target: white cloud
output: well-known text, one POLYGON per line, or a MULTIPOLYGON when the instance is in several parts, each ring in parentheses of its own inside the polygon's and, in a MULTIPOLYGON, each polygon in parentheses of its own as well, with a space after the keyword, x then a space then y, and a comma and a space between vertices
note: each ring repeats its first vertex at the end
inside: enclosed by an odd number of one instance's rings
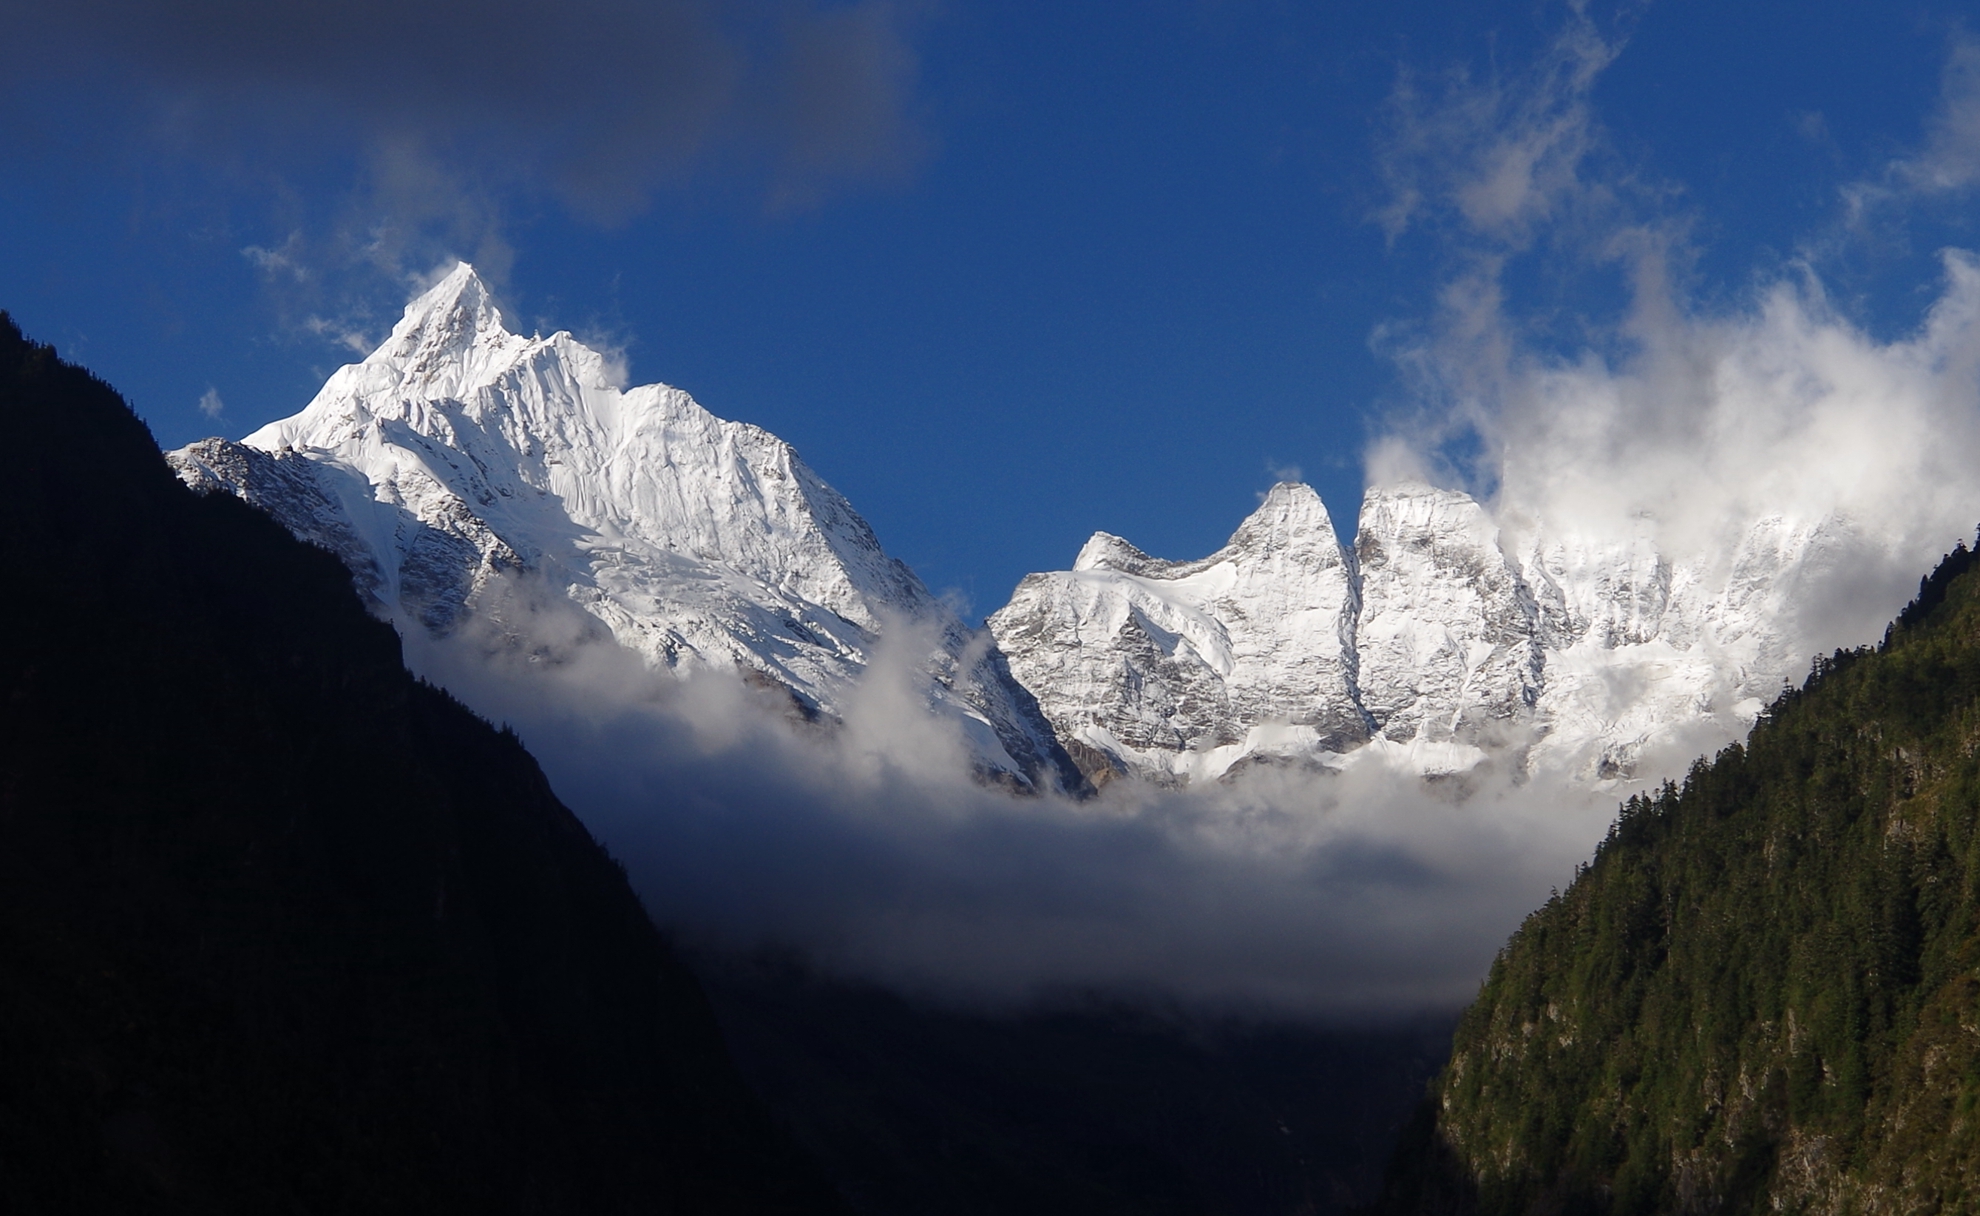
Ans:
POLYGON ((297 259, 302 240, 300 231, 292 231, 284 243, 278 248, 249 245, 240 251, 243 257, 270 278, 285 276, 298 283, 307 282, 310 273, 297 259))
POLYGON ((563 797, 623 861, 655 916, 691 938, 737 947, 773 943, 801 949, 825 967, 952 999, 997 1004, 1088 990, 1155 995, 1213 1008, 1337 1016, 1457 1006, 1468 1000, 1491 957, 1524 914, 1569 878, 1612 819, 1614 797, 1563 784, 1483 775, 1464 801, 1371 760, 1333 777, 1260 770, 1243 782, 1183 794, 1117 785, 1093 802, 1011 795, 967 778, 962 742, 911 693, 905 665, 920 648, 898 634, 883 649, 841 728, 794 724, 778 701, 723 675, 654 673, 576 617, 576 607, 511 586, 481 621, 491 631, 410 643, 410 661, 482 712, 516 727, 563 797))
MULTIPOLYGON (((1374 341, 1401 367, 1414 400, 1368 448, 1371 481, 1416 478, 1467 487, 1491 505, 1515 554, 1536 531, 1610 544, 1649 534, 1665 558, 1718 574, 1742 537, 1768 516, 1805 528, 1826 524, 1838 549, 1787 627, 1786 660, 1872 640, 1937 558, 1980 523, 1980 467, 1963 457, 1979 443, 1980 263, 1964 252, 1945 253, 1941 293, 1909 336, 1876 339, 1829 302, 1813 264, 1758 283, 1728 307, 1700 309, 1687 292, 1694 257, 1687 218, 1608 149, 1588 102, 1593 82, 1620 50, 1576 8, 1535 69, 1477 85, 1458 78, 1432 106, 1404 96, 1384 162, 1399 193, 1384 219, 1397 234, 1403 217, 1456 255, 1427 319, 1379 327, 1374 341), (1510 284, 1590 282, 1620 273, 1623 289, 1522 301, 1510 284), (1606 298, 1605 313, 1561 303, 1606 298)), ((1956 43, 1925 149, 1893 164, 1881 189, 1954 190, 1980 179, 1980 48, 1956 43)))
POLYGON ((329 341, 339 347, 362 357, 371 353, 379 345, 361 326, 351 319, 333 319, 311 314, 301 320, 300 327, 306 332, 329 341))
POLYGON ((209 385, 198 401, 197 407, 202 416, 210 420, 219 420, 223 414, 225 407, 223 400, 215 388, 209 385))
POLYGON ((1877 175, 1845 184, 1839 189, 1844 207, 1844 230, 1857 237, 1881 223, 1900 221, 1902 207, 1964 197, 1980 182, 1980 42, 1963 33, 1952 40, 1941 75, 1938 102, 1925 124, 1923 144, 1911 152, 1888 161, 1877 175))
POLYGON ((1916 154, 1893 161, 1891 175, 1920 193, 1964 192, 1980 181, 1980 44, 1968 36, 1955 39, 1942 72, 1939 105, 1928 124, 1926 144, 1916 154))
POLYGON ((1468 73, 1454 72, 1439 85, 1425 85, 1415 74, 1404 74, 1393 96, 1377 165, 1390 190, 1390 201, 1373 216, 1393 241, 1414 226, 1456 218, 1471 234, 1522 246, 1539 226, 1560 218, 1564 210, 1600 185, 1586 177, 1585 164, 1602 143, 1589 98, 1594 82, 1621 50, 1619 42, 1604 36, 1582 6, 1572 5, 1565 24, 1536 62, 1521 70, 1475 82, 1468 73))

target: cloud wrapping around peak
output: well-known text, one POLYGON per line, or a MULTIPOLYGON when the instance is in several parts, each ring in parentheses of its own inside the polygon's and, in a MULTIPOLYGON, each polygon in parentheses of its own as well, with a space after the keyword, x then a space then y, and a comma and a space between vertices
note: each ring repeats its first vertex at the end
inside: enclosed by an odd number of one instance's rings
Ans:
MULTIPOLYGON (((1427 318, 1378 328, 1375 343, 1399 364, 1410 397, 1368 449, 1370 480, 1424 479, 1468 489, 1489 505, 1515 558, 1540 538, 1619 552, 1647 537, 1662 557, 1708 582, 1725 579, 1742 542, 1765 526, 1820 536, 1833 551, 1784 629, 1783 647, 1794 658, 1873 640, 1940 556, 1980 524, 1980 466, 1965 458, 1980 440, 1980 259, 1954 249, 1941 254, 1941 290, 1907 335, 1879 339, 1829 299, 1814 261, 1761 277, 1728 304, 1703 308, 1691 294, 1697 257, 1688 216, 1612 150, 1589 104, 1594 81, 1622 50, 1620 40, 1601 38, 1586 10, 1573 6, 1536 66, 1479 84, 1460 76, 1429 106, 1403 82, 1383 158, 1395 196, 1382 218, 1392 233, 1414 230, 1448 252, 1450 267, 1427 318)), ((1980 49, 1955 39, 1924 148, 1892 163, 1884 193, 1960 190, 1980 177, 1980 49)))

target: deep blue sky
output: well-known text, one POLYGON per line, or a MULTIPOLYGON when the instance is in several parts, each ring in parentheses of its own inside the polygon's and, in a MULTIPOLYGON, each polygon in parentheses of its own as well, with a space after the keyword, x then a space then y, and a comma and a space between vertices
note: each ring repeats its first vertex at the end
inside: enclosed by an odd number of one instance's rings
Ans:
MULTIPOLYGON (((1064 567, 1091 530, 1109 529, 1164 557, 1195 557, 1216 548, 1282 468, 1300 468, 1350 531, 1369 436, 1410 402, 1388 338, 1427 319, 1464 241, 1432 218, 1392 238, 1373 218, 1391 201, 1401 86, 1433 98, 1519 78, 1564 27, 1558 3, 1297 4, 1242 1, 783 6, 816 21, 788 39, 818 55, 780 57, 770 5, 672 3, 690 16, 712 6, 758 72, 705 119, 665 88, 624 85, 668 29, 618 4, 296 3, 291 27, 237 20, 229 1, 85 0, 71 20, 0 0, 0 18, 40 23, 9 58, 0 191, 0 308, 124 390, 167 447, 216 432, 237 436, 300 407, 349 352, 332 333, 383 334, 416 273, 458 254, 491 272, 521 327, 568 328, 625 348, 634 380, 680 384, 720 416, 756 422, 790 441, 869 518, 890 550, 985 614, 1027 570, 1064 567), (197 408, 209 387, 226 403, 217 421, 197 408), (682 130, 703 138, 699 154, 669 150, 682 130), (832 102, 877 80, 884 97, 832 102)), ((1843 192, 1925 141, 1970 5, 1666 1, 1590 11, 1621 51, 1590 93, 1603 173, 1664 221, 1684 225, 1698 260, 1686 290, 1702 309, 1726 307, 1798 256, 1812 256, 1835 298, 1872 329, 1901 332, 1931 297, 1935 248, 1977 243, 1957 205, 1838 245, 1843 192)), ((1539 239, 1507 275, 1543 338, 1572 349, 1619 299, 1601 271, 1566 270, 1539 239)))

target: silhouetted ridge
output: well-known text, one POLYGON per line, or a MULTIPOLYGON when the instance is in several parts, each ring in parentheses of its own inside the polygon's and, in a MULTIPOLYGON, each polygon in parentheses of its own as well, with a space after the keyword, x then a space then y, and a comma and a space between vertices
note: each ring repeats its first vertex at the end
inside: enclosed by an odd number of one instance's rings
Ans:
POLYGON ((1952 583, 1980 560, 1980 548, 1971 549, 1961 542, 1941 562, 1931 574, 1921 580, 1918 595, 1899 613, 1894 626, 1900 629, 1912 628, 1923 622, 1936 607, 1943 602, 1952 583))
POLYGON ((838 1203, 738 1082, 698 988, 651 925, 619 870, 557 799, 522 746, 402 669, 396 634, 361 610, 342 564, 231 497, 195 497, 166 468, 147 429, 105 384, 34 343, 0 313, 0 415, 13 457, 0 500, 0 567, 8 571, 0 742, 0 1211, 41 1212, 838 1212, 838 1203))

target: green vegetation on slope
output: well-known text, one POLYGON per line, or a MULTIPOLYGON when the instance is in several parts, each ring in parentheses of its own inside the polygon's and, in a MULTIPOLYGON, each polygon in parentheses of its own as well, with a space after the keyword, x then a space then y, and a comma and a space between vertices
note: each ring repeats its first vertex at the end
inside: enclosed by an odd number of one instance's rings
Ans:
POLYGON ((1417 1140, 1397 1159, 1388 1206, 1399 1211, 1556 1212, 1980 1212, 1980 572, 1964 547, 1946 560, 1877 650, 1840 653, 1819 663, 1804 689, 1784 695, 1750 737, 1654 796, 1631 798, 1591 864, 1514 935, 1464 1019, 1417 1140))
POLYGON ((651 925, 620 871, 558 801, 520 744, 405 672, 394 632, 364 614, 341 564, 230 497, 195 498, 171 476, 147 431, 108 387, 29 341, 0 313, 0 418, 11 459, 0 484, 0 638, 0 1043, 0 1212, 402 1213, 835 1212, 838 1204, 734 1075, 701 992, 651 925))

